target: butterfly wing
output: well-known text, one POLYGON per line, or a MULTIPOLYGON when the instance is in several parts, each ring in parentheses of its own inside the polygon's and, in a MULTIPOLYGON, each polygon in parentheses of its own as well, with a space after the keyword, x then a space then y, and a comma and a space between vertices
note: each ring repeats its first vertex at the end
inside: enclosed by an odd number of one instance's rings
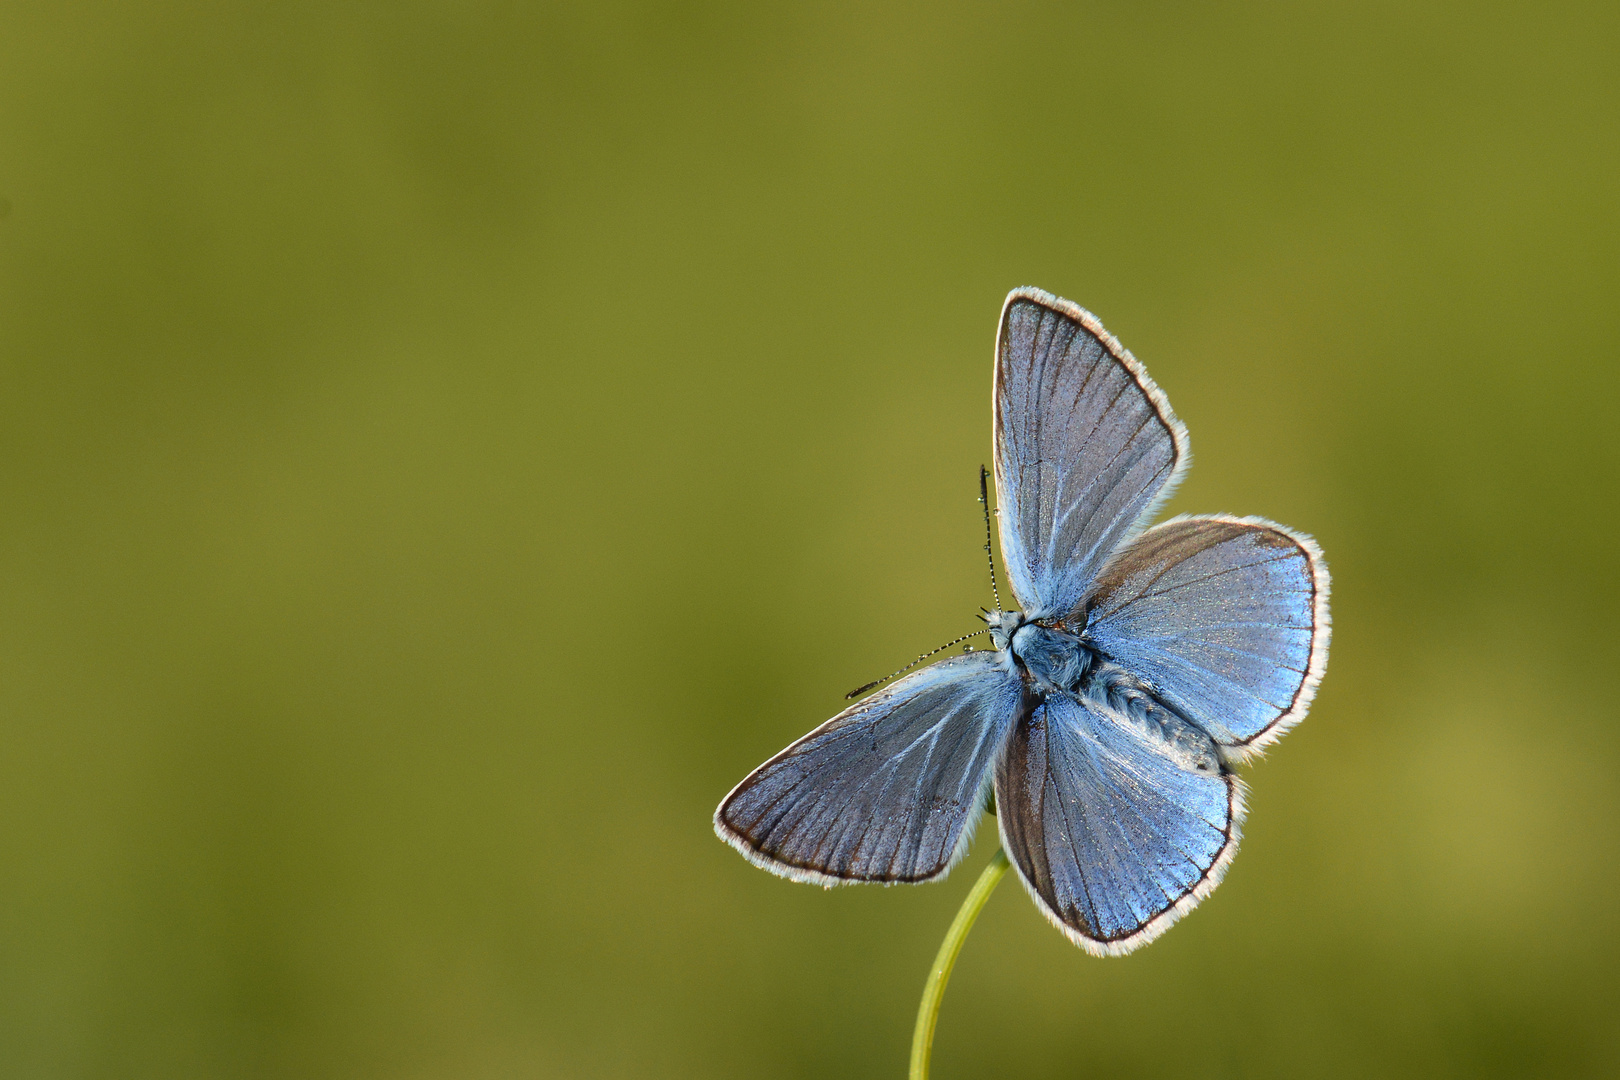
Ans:
POLYGON ((1311 539, 1256 518, 1193 517, 1168 521, 1136 537, 1103 572, 1089 601, 1086 639, 1125 669, 1154 687, 1157 695, 1239 757, 1277 739, 1306 713, 1325 668, 1330 630, 1328 602, 1329 576, 1319 549, 1311 539))
POLYGON ((994 391, 995 457, 1003 557, 1021 606, 1033 618, 1074 612, 1100 568, 1169 493, 1188 461, 1187 433, 1141 365, 1086 310, 1038 289, 1020 288, 1008 295, 999 327, 994 391))
POLYGON ((715 815, 715 831, 753 863, 782 876, 829 885, 849 881, 918 882, 941 877, 962 857, 984 803, 990 771, 1019 705, 1022 682, 991 653, 974 653, 941 661, 852 706, 754 771, 723 800, 715 815))
POLYGON ((1126 953, 1155 937, 1216 887, 1236 849, 1243 811, 1241 782, 1229 772, 1196 772, 1134 730, 1123 718, 1091 702, 1060 693, 1051 695, 1017 720, 994 778, 1002 842, 1038 908, 1075 943, 1095 955, 1126 953))

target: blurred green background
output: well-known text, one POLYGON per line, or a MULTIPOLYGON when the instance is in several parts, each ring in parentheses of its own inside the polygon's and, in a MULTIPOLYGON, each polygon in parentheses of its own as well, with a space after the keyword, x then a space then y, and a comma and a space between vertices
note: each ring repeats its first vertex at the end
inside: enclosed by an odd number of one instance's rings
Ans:
POLYGON ((1333 657, 1313 717, 1255 767, 1247 839, 1225 886, 1157 944, 1124 960, 1089 959, 1046 925, 1014 884, 994 896, 951 983, 936 1048, 936 1077, 1606 1076, 1620 1063, 1620 744, 1615 555, 1620 473, 1620 18, 1614 5, 986 5, 80 4, 29 0, 0 8, 0 1075, 22 1077, 898 1077, 927 963, 994 836, 944 885, 823 892, 756 871, 710 834, 712 806, 748 770, 840 707, 842 692, 969 628, 986 601, 974 476, 989 454, 991 337, 1005 291, 1034 283, 1091 307, 1148 366, 1190 428, 1198 461, 1170 511, 1260 513, 1317 535, 1335 572, 1333 657))

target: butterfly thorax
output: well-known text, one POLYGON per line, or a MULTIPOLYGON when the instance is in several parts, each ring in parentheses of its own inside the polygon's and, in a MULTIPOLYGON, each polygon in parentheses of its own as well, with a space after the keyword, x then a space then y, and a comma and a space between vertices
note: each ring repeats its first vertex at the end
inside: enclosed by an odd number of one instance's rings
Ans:
POLYGON ((1077 691, 1094 661, 1094 655, 1077 634, 1065 626, 1027 618, 1022 612, 991 612, 987 619, 993 644, 1008 655, 1014 664, 1039 689, 1077 691))

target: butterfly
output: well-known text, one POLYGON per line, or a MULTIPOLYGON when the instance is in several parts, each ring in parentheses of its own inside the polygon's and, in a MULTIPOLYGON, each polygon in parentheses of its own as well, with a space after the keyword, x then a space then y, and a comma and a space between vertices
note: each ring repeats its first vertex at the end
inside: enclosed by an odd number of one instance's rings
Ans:
POLYGON ((724 798, 713 817, 716 833, 752 863, 783 877, 822 884, 940 880, 965 855, 980 815, 993 807, 1002 844, 1036 907, 1072 941, 1094 955, 1123 955, 1155 938, 1217 887, 1235 853, 1244 816, 1244 785, 1234 769, 1303 719, 1325 670, 1330 634, 1329 575, 1319 548, 1309 536, 1254 517, 1186 516, 1147 526, 1189 466, 1189 435, 1143 367, 1088 311, 1036 288, 1010 292, 999 320, 994 379, 994 469, 1002 558, 1019 609, 986 615, 993 649, 949 657, 906 676, 837 715, 756 769, 724 798))

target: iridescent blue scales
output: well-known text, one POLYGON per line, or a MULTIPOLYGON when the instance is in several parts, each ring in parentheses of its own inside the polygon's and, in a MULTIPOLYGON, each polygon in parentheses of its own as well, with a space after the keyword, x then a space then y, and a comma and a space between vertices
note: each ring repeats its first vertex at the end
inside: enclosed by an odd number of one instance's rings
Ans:
POLYGON ((1037 907, 1072 940, 1094 954, 1122 954, 1149 941, 1215 888, 1235 852, 1243 816, 1243 787, 1233 767, 1303 718, 1325 667, 1329 634, 1327 568, 1310 538, 1257 518, 1187 517, 1145 527, 1188 465, 1187 433, 1141 365, 1084 309, 1037 289, 1010 293, 998 329, 993 403, 995 470, 1003 558, 1020 610, 990 613, 993 650, 945 659, 908 676, 844 711, 754 771, 725 798, 714 816, 717 833, 758 866, 790 878, 820 883, 929 881, 943 877, 964 854, 992 790, 1002 842, 1037 907))

